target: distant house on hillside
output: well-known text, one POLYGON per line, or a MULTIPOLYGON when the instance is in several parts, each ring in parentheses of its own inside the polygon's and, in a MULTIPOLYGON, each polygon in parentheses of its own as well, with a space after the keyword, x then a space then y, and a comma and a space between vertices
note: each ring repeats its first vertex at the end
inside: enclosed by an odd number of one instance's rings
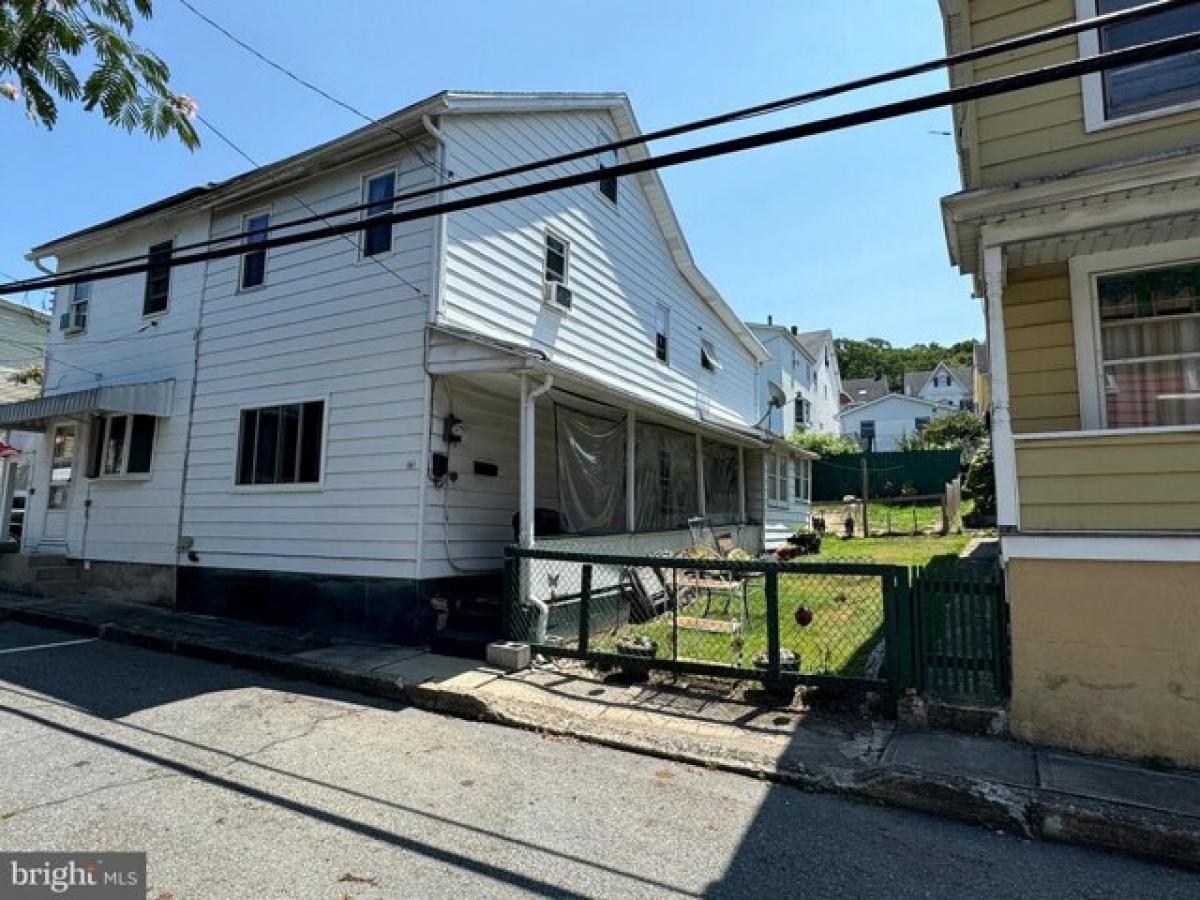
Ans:
POLYGON ((889 393, 888 381, 882 375, 871 378, 848 379, 843 382, 843 406, 864 403, 879 399, 889 393))
POLYGON ((904 373, 903 392, 905 396, 917 397, 961 410, 973 410, 976 405, 974 395, 974 378, 971 366, 951 366, 943 361, 931 370, 904 373))
POLYGON ((886 393, 866 402, 849 404, 843 408, 840 414, 842 434, 855 440, 864 452, 881 452, 900 450, 900 439, 907 434, 919 433, 933 419, 947 415, 954 411, 949 406, 937 402, 895 393, 886 393))
POLYGON ((831 330, 801 332, 794 326, 775 325, 770 315, 766 324, 748 323, 749 328, 766 348, 771 358, 760 371, 760 406, 767 409, 769 384, 776 384, 790 400, 785 408, 773 410, 765 425, 777 434, 787 436, 796 431, 809 431, 836 434, 839 428, 837 416, 842 386, 831 330))

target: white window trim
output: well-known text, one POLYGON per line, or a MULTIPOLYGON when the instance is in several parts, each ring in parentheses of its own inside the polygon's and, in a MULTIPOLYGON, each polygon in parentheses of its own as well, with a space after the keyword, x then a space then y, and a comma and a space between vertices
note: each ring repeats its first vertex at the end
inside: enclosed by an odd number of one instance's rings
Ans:
MULTIPOLYGON (((103 414, 103 432, 100 436, 101 444, 100 470, 91 481, 115 482, 130 481, 149 481, 154 474, 160 417, 154 415, 154 431, 152 436, 150 470, 144 473, 129 473, 127 469, 132 440, 132 434, 134 414, 129 413, 103 414), (118 418, 126 419, 126 431, 118 473, 105 473, 104 468, 104 450, 108 441, 112 421, 118 418)), ((87 454, 85 469, 90 468, 90 456, 93 447, 90 428, 88 444, 83 448, 87 454)), ((93 420, 92 429, 97 423, 93 420)))
MULTIPOLYGON (((268 286, 267 277, 268 266, 270 258, 270 249, 262 250, 264 257, 264 265, 263 280, 260 284, 248 287, 243 286, 246 252, 239 256, 236 293, 243 294, 262 290, 268 286)), ((250 211, 244 214, 241 219, 241 234, 246 234, 249 221, 254 218, 265 215, 268 219, 268 227, 270 227, 274 218, 273 208, 267 207, 250 211)), ((243 237, 242 242, 245 247, 253 247, 243 237)), ((269 232, 265 235, 269 238, 269 232)), ((248 252, 256 252, 252 250, 248 252)))
POLYGON ((71 286, 67 292, 67 299, 66 310, 69 320, 68 330, 61 330, 65 337, 69 339, 87 333, 87 322, 81 327, 76 324, 76 307, 82 303, 88 307, 88 319, 92 311, 91 300, 93 282, 80 282, 71 286), (81 301, 76 298, 76 289, 85 284, 89 287, 87 299, 81 301))
POLYGON ((321 396, 312 396, 275 400, 265 400, 240 406, 236 410, 234 433, 233 454, 230 488, 231 493, 279 493, 302 492, 323 492, 325 488, 330 422, 331 394, 321 396), (244 411, 294 404, 304 404, 311 402, 324 402, 319 469, 319 479, 315 482, 274 484, 239 484, 237 480, 239 472, 239 456, 241 440, 241 419, 244 411))
POLYGON ((670 367, 673 354, 672 349, 672 319, 670 306, 662 302, 658 302, 655 307, 653 352, 655 360, 660 364, 670 367), (665 358, 659 358, 657 350, 657 335, 664 333, 659 330, 660 313, 665 313, 666 330, 665 334, 666 340, 666 351, 665 358))
MULTIPOLYGON (((1194 100, 1115 118, 1106 118, 1104 103, 1103 74, 1098 72, 1081 75, 1081 86, 1083 101, 1085 132, 1089 133, 1154 119, 1200 108, 1200 99, 1194 100)), ((1100 52, 1099 34, 1097 29, 1088 29, 1078 35, 1079 58, 1095 56, 1100 52)), ((1080 21, 1098 16, 1096 0, 1075 0, 1076 16, 1080 21)))
MULTIPOLYGON (((389 166, 364 174, 361 179, 360 190, 361 203, 366 204, 371 202, 368 196, 369 185, 372 180, 389 174, 393 175, 393 195, 400 191, 400 171, 399 166, 389 166)), ((365 249, 367 230, 359 231, 357 264, 369 263, 373 260, 387 259, 396 253, 396 242, 395 223, 392 223, 389 250, 371 255, 365 255, 365 249)), ((360 211, 360 221, 364 221, 371 217, 368 207, 360 211)), ((391 212, 395 212, 395 204, 393 200, 391 212)))
POLYGON ((791 480, 792 474, 788 456, 778 451, 767 451, 768 463, 765 467, 767 480, 765 493, 769 507, 779 509, 787 509, 790 505, 792 486, 791 480), (777 477, 776 497, 771 498, 771 484, 773 471, 777 477))
MULTIPOLYGON (((1109 431, 1104 400, 1102 345, 1100 335, 1100 320, 1096 299, 1096 280, 1100 276, 1200 261, 1200 237, 1186 240, 1072 257, 1069 262, 1072 314, 1081 424, 1084 431, 1109 431)), ((1195 426, 1148 426, 1137 428, 1121 428, 1120 432, 1169 432, 1186 430, 1195 426)))
MULTIPOLYGON (((176 279, 174 275, 174 266, 167 269, 169 273, 166 304, 162 310, 148 313, 144 311, 145 305, 145 287, 149 277, 149 271, 145 272, 141 301, 143 309, 141 318, 148 321, 157 319, 167 315, 171 310, 173 295, 176 289, 176 279)), ((171 256, 173 260, 179 236, 176 232, 169 237, 154 241, 147 245, 147 262, 150 248, 156 245, 169 242, 171 246, 171 256)))
POLYGON ((546 228, 543 233, 541 262, 542 266, 542 279, 544 284, 557 283, 569 288, 572 265, 572 256, 571 241, 554 229, 546 228), (549 278, 548 256, 549 252, 549 241, 552 238, 562 244, 564 248, 564 268, 562 281, 556 282, 549 278))

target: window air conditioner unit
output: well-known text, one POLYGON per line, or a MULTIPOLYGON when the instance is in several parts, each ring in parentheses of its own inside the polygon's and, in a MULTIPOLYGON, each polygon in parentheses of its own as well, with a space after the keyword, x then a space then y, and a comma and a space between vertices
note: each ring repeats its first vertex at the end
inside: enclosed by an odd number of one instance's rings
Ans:
POLYGON ((555 281, 548 281, 544 283, 543 300, 548 304, 567 310, 571 309, 573 300, 573 293, 565 284, 555 281))

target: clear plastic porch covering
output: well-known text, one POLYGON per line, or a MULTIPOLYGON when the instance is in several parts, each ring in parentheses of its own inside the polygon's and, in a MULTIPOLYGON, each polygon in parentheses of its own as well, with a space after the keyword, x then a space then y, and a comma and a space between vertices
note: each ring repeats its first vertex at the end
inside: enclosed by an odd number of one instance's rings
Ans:
POLYGON ((696 442, 694 435, 654 424, 638 424, 636 431, 635 472, 636 514, 635 523, 638 531, 678 529, 687 527, 688 518, 698 513, 696 442))
POLYGON ((565 531, 574 534, 600 534, 624 531, 626 527, 626 419, 624 415, 612 417, 589 414, 555 404, 560 511, 565 531))
POLYGON ((736 447, 704 439, 702 446, 704 471, 705 511, 713 525, 728 525, 736 522, 740 513, 738 465, 738 452, 736 447))

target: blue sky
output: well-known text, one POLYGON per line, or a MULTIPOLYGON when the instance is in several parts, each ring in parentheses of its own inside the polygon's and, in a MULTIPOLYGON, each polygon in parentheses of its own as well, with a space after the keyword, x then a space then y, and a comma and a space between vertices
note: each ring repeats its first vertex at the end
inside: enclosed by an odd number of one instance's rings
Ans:
MULTIPOLYGON (((629 94, 643 129, 648 130, 941 55, 943 37, 935 0, 615 0, 412 2, 408 0, 193 0, 194 4, 252 45, 371 115, 381 115, 442 89, 537 90, 619 90, 629 94)), ((742 317, 831 329, 840 337, 882 337, 898 344, 982 336, 982 321, 967 280, 956 276, 948 264, 937 200, 959 186, 946 109, 665 171, 663 177, 699 265, 742 317)), ((199 151, 118 131, 76 108, 64 107, 57 128, 48 133, 27 122, 14 105, 0 100, 0 140, 7 163, 0 168, 0 271, 16 277, 37 274, 22 257, 30 246, 197 183, 224 178, 247 168, 243 161, 208 132, 199 151)), ((260 161, 271 161, 352 129, 362 121, 272 71, 193 16, 176 0, 156 0, 154 20, 140 28, 136 38, 169 61, 175 89, 196 97, 205 116, 260 161)), ((708 133, 707 140, 794 122, 945 87, 945 74, 938 73, 708 133)), ((656 146, 664 150, 694 143, 696 136, 656 146)))

